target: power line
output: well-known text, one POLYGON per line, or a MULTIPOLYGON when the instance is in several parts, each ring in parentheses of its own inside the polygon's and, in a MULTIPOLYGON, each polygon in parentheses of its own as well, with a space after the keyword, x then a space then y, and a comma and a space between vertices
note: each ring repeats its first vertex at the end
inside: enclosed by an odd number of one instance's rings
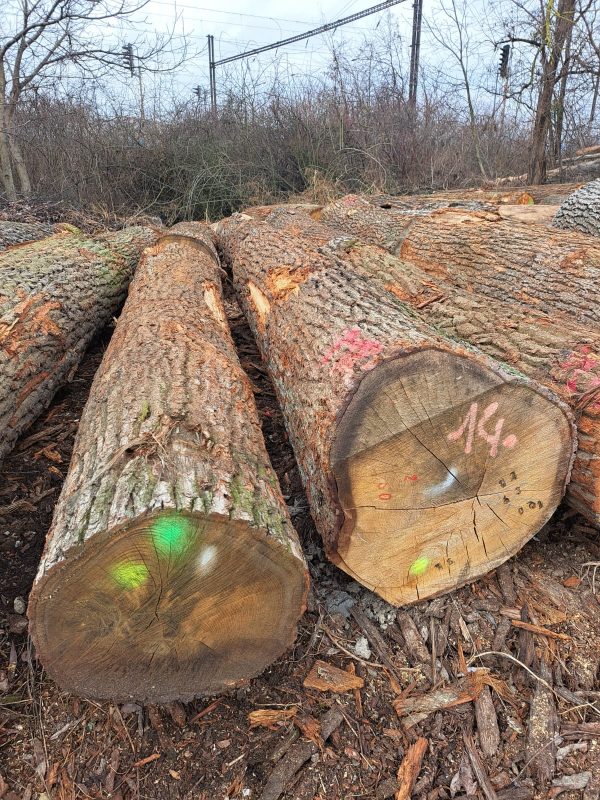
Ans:
POLYGON ((341 26, 387 9, 406 1, 404 0, 385 0, 385 1, 362 11, 326 24, 301 34, 267 45, 226 58, 211 62, 213 67, 220 66, 240 59, 249 57, 297 42, 329 31, 341 26))

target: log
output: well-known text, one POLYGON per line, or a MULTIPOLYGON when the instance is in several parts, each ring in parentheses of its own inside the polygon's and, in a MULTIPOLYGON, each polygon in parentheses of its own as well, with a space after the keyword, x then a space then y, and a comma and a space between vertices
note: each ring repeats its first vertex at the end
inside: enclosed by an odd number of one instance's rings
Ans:
POLYGON ((10 247, 32 241, 39 240, 61 231, 70 231, 76 233, 78 230, 68 225, 55 225, 47 223, 29 223, 0 220, 0 252, 10 247))
POLYGON ((57 390, 67 381, 77 367, 89 342, 111 319, 123 303, 129 282, 143 248, 157 237, 151 228, 132 227, 92 239, 82 234, 60 233, 41 241, 12 248, 0 254, 0 460, 12 448, 18 437, 48 406, 57 390))
POLYGON ((375 207, 362 198, 350 195, 325 207, 320 214, 321 220, 369 243, 377 244, 428 272, 434 278, 447 280, 466 293, 475 291, 487 297, 492 302, 513 302, 533 313, 542 312, 569 325, 584 324, 598 331, 600 324, 600 244, 595 238, 575 231, 565 231, 534 225, 514 225, 493 213, 445 209, 427 212, 387 210, 375 207))
POLYGON ((600 236, 600 179, 589 183, 577 190, 564 201, 558 210, 554 219, 553 225, 558 228, 580 231, 593 236, 600 236))
POLYGON ((550 392, 506 370, 479 352, 442 337, 392 296, 332 251, 297 233, 277 230, 267 223, 236 215, 216 225, 217 242, 233 269, 234 282, 276 389, 305 486, 311 511, 329 558, 347 573, 395 605, 409 603, 450 590, 472 580, 509 558, 546 522, 562 495, 573 452, 572 429, 568 411, 550 392))
POLYGON ((259 673, 292 643, 307 593, 307 569, 274 473, 267 456, 249 381, 241 369, 226 321, 221 294, 219 263, 205 225, 189 223, 177 226, 144 253, 124 309, 96 377, 81 419, 70 468, 57 505, 29 602, 30 631, 40 660, 50 675, 65 689, 90 697, 156 703, 184 700, 230 688, 259 673))
POLYGON ((445 335, 467 341, 492 357, 549 388, 571 407, 578 429, 578 445, 567 493, 569 504, 600 528, 600 333, 579 325, 566 326, 552 316, 513 304, 498 302, 492 303, 475 287, 475 291, 466 292, 444 279, 432 276, 414 264, 395 257, 378 246, 355 242, 352 247, 345 246, 339 230, 314 220, 306 214, 289 212, 281 209, 266 217, 268 224, 296 235, 308 237, 322 248, 330 242, 337 247, 337 256, 347 261, 353 269, 360 269, 445 335))

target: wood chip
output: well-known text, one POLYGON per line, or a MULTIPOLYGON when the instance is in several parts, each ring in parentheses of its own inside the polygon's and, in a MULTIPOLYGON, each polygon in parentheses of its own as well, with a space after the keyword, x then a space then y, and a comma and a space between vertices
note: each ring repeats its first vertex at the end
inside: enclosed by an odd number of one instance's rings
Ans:
POLYGON ((297 707, 286 709, 260 709, 253 711, 248 714, 248 718, 251 728, 260 727, 265 727, 275 731, 280 726, 296 716, 298 709, 297 707))
POLYGON ((407 727, 411 727, 429 715, 438 711, 447 709, 476 700, 488 678, 488 669, 479 669, 471 672, 464 678, 450 686, 439 688, 423 694, 402 696, 396 699, 393 703, 395 711, 403 720, 403 724, 407 727))
POLYGON ((487 800, 498 800, 498 797, 487 772, 484 764, 475 747, 472 737, 465 731, 463 731, 463 739, 475 777, 479 784, 480 788, 487 800))
MULTIPOLYGON (((268 779, 259 800, 278 800, 284 792, 287 784, 293 779, 296 774, 311 757, 319 752, 319 748, 311 741, 301 740, 292 746, 276 765, 268 779)), ((345 717, 339 708, 334 707, 324 714, 320 720, 322 741, 325 742, 339 726, 345 717)))
MULTIPOLYGON (((545 785, 554 777, 555 771, 557 728, 557 713, 553 694, 543 682, 536 681, 535 691, 530 707, 525 754, 525 759, 528 766, 528 770, 535 782, 539 785, 545 785)), ((540 666, 540 677, 550 686, 553 680, 550 668, 543 661, 540 666)))
POLYGON ((500 745, 501 738, 496 713, 489 686, 484 686, 479 695, 475 700, 475 711, 478 735, 482 752, 488 758, 494 757, 500 745))
POLYGON ((156 760, 161 757, 161 753, 153 753, 152 755, 148 756, 137 761, 132 765, 132 768, 139 768, 156 760))
POLYGON ((512 626, 543 636, 564 641, 570 641, 573 639, 569 635, 553 631, 538 625, 533 624, 522 620, 511 620, 512 626))
POLYGON ((340 693, 357 689, 363 688, 364 684, 364 680, 357 675, 353 675, 326 662, 317 659, 314 664, 311 670, 305 679, 303 684, 305 688, 312 688, 321 691, 331 691, 340 693))
POLYGON ((421 769, 422 761, 428 746, 428 740, 420 736, 416 742, 409 747, 403 760, 398 770, 397 777, 399 788, 395 795, 395 800, 411 800, 412 796, 412 791, 421 769))
POLYGON ((321 727, 319 721, 309 714, 294 718, 294 723, 306 738, 313 742, 319 749, 323 749, 323 741, 321 735, 321 727))

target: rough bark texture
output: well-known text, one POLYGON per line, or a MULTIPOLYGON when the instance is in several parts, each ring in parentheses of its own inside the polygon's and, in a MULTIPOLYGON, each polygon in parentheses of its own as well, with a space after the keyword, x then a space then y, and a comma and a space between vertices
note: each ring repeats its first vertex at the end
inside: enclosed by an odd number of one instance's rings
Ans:
POLYGON ((475 291, 465 292, 441 278, 434 278, 414 264, 401 260, 376 246, 354 242, 349 248, 339 236, 339 230, 314 220, 305 214, 280 209, 266 218, 270 225, 298 236, 306 236, 323 247, 331 240, 338 256, 377 280, 389 291, 445 335, 467 341, 492 357, 548 387, 572 408, 578 426, 578 446, 567 494, 570 504, 596 525, 600 527, 600 334, 582 325, 564 325, 551 316, 512 304, 490 302, 475 285, 475 291))
POLYGON ((94 239, 71 233, 61 233, 41 241, 9 249, 0 255, 0 459, 10 450, 18 437, 48 405, 55 393, 74 371, 92 337, 107 324, 123 303, 129 282, 143 248, 157 239, 154 231, 148 228, 132 227, 94 239))
POLYGON ((580 231, 593 236, 600 236, 600 179, 587 184, 570 195, 562 204, 558 210, 554 219, 553 225, 558 228, 580 231))
POLYGON ((320 215, 322 220, 364 240, 381 246, 405 260, 416 264, 435 278, 446 279, 466 293, 476 291, 494 302, 510 302, 519 304, 531 313, 543 312, 570 325, 584 323, 600 330, 600 247, 597 239, 574 231, 561 231, 535 225, 515 225, 496 214, 449 209, 425 213, 417 211, 408 212, 376 208, 362 198, 349 196, 324 208, 320 215))
POLYGON ((565 409, 551 394, 503 370, 480 352, 440 336, 380 284, 376 286, 362 265, 353 265, 341 251, 353 246, 346 236, 332 242, 301 234, 307 217, 299 213, 295 230, 277 230, 273 225, 238 215, 215 226, 220 246, 233 268, 234 282, 275 385, 302 474, 314 518, 329 557, 344 570, 394 604, 410 602, 463 585, 507 558, 549 517, 564 489, 572 454, 572 427, 565 409), (487 421, 498 411, 496 446, 505 423, 501 448, 491 445, 481 418, 475 427, 479 404, 487 421))
MULTIPOLYGON (((488 354, 549 388, 571 407, 577 421, 578 447, 566 496, 571 505, 600 527, 600 333, 588 327, 571 323, 567 326, 554 317, 516 303, 490 302, 476 282, 472 291, 463 291, 451 282, 437 276, 433 277, 415 264, 401 260, 373 245, 357 244, 344 250, 343 242, 337 253, 379 280, 387 289, 445 335, 465 340, 488 354)), ((306 236, 323 245, 339 236, 339 230, 325 225, 303 214, 278 211, 267 218, 269 224, 306 236)), ((372 239, 385 237, 385 231, 374 227, 372 239)), ((361 223, 369 237, 367 223, 361 223)))
POLYGON ((47 223, 34 223, 16 222, 0 220, 0 251, 4 250, 10 247, 32 241, 42 239, 60 231, 70 231, 74 233, 79 232, 70 225, 55 225, 47 223))
POLYGON ((81 419, 70 469, 57 505, 29 605, 32 635, 42 664, 63 687, 88 696, 163 702, 224 690, 258 673, 292 643, 307 589, 306 567, 275 476, 266 453, 249 382, 238 361, 224 313, 219 275, 220 267, 206 226, 189 223, 178 226, 145 251, 124 309, 93 385, 81 419))

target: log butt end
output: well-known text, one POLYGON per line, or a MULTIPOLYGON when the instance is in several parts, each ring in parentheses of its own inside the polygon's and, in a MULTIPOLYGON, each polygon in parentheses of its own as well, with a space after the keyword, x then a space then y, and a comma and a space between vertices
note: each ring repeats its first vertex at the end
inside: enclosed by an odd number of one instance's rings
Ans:
POLYGON ((377 366, 363 378, 338 426, 332 452, 332 466, 344 518, 332 558, 345 571, 395 605, 408 604, 455 589, 488 572, 516 553, 549 519, 563 495, 573 456, 573 425, 566 408, 550 394, 529 383, 488 368, 481 360, 434 349, 413 352, 377 366))
POLYGON ((159 512, 131 525, 93 536, 35 582, 27 612, 31 622, 31 633, 39 658, 50 675, 65 689, 92 698, 157 703, 191 699, 231 688, 258 674, 287 649, 295 638, 297 622, 304 609, 307 587, 305 564, 280 542, 246 523, 212 515, 208 517, 174 512, 159 512))

